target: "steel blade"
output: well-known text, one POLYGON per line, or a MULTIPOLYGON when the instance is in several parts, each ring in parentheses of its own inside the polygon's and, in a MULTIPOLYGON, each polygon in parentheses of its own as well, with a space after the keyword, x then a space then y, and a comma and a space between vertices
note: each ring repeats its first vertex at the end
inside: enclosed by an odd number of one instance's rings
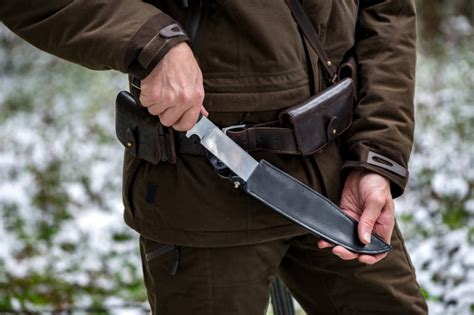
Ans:
POLYGON ((258 162, 232 140, 206 117, 203 115, 191 130, 187 131, 186 135, 189 139, 192 135, 197 135, 200 139, 202 144, 206 149, 220 160, 236 174, 246 182, 258 165, 258 162))

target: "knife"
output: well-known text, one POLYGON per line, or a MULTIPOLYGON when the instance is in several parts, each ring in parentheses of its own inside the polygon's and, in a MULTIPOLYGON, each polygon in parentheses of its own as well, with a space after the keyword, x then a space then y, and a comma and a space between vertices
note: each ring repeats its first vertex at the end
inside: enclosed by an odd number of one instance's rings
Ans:
POLYGON ((379 236, 373 233, 369 244, 365 245, 359 239, 357 231, 358 222, 346 214, 337 206, 327 198, 268 162, 264 160, 257 161, 232 140, 206 117, 201 116, 195 126, 185 134, 188 138, 194 135, 199 137, 201 145, 217 158, 238 176, 245 192, 263 203, 290 220, 308 230, 311 234, 356 253, 373 255, 387 252, 392 248, 379 236))

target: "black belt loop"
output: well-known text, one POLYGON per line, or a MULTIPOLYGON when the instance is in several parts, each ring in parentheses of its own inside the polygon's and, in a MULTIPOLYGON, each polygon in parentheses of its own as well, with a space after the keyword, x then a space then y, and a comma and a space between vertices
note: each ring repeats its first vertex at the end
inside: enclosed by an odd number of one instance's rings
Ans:
POLYGON ((159 150, 155 153, 159 155, 157 156, 162 163, 167 161, 173 164, 177 163, 176 162, 176 147, 174 133, 176 132, 171 128, 167 128, 159 124, 158 131, 159 150))
MULTIPOLYGON (((230 138, 245 150, 251 152, 262 150, 279 154, 301 155, 294 135, 294 131, 292 128, 282 127, 273 127, 274 122, 250 127, 240 127, 239 130, 230 130, 226 133, 230 138)), ((203 148, 198 139, 193 137, 187 138, 183 132, 174 132, 176 146, 175 151, 182 154, 196 155, 201 156, 206 156, 206 152, 203 148)))
POLYGON ((253 151, 257 149, 257 142, 255 128, 253 127, 251 127, 247 129, 248 147, 248 151, 253 151))

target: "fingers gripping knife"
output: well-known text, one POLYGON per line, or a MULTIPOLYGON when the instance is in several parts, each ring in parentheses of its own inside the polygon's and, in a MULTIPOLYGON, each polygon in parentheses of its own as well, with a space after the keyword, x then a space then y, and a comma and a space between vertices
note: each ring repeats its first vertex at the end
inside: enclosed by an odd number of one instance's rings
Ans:
POLYGON ((357 226, 358 222, 347 215, 327 198, 312 189, 264 160, 258 162, 239 146, 235 143, 207 118, 202 116, 193 128, 186 133, 187 138, 193 135, 198 135, 203 146, 238 176, 245 192, 292 221, 308 230, 312 234, 354 252, 364 254, 379 254, 389 251, 391 247, 378 236, 372 233, 371 243, 365 245, 358 239, 357 226), (278 193, 282 191, 286 194, 278 193))

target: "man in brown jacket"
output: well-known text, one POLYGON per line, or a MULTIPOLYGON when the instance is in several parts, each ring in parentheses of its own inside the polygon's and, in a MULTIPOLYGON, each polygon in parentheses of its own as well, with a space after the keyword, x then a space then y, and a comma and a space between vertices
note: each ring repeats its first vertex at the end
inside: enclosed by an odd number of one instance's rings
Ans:
MULTIPOLYGON (((126 223, 142 235, 140 239, 145 282, 153 312, 161 314, 263 314, 268 303, 269 286, 278 272, 300 304, 310 314, 426 314, 427 310, 400 233, 395 224, 393 199, 402 194, 408 178, 407 165, 412 144, 416 30, 414 0, 304 0, 303 4, 333 64, 338 65, 349 50, 353 49, 359 68, 358 100, 351 129, 312 156, 276 154, 266 150, 251 152, 258 159, 263 158, 329 197, 359 221, 359 237, 364 244, 373 230, 394 246, 389 254, 376 256, 358 255, 315 238, 215 175, 206 157, 177 148, 176 163, 163 161, 154 166, 125 152, 123 187, 126 223), (372 159, 374 152, 380 159, 372 159)), ((93 69, 116 69, 141 80, 141 91, 132 86, 132 92, 153 115, 158 115, 163 125, 180 132, 190 129, 201 112, 221 127, 245 123, 249 125, 275 120, 281 110, 301 102, 329 85, 316 62, 317 58, 305 45, 285 1, 191 0, 187 1, 91 0, 3 0, 0 4, 0 20, 14 32, 37 47, 60 57, 93 69)))

